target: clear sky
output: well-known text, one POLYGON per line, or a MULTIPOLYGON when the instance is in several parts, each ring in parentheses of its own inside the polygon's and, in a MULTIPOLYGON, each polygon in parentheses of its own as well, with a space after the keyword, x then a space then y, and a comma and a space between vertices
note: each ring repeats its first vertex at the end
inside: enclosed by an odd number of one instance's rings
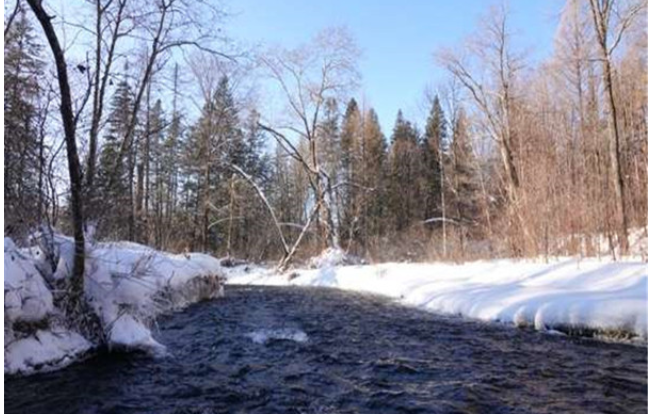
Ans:
MULTIPOLYGON (((287 46, 294 46, 305 42, 321 29, 332 25, 346 25, 355 37, 363 53, 360 63, 362 86, 358 93, 360 100, 364 96, 378 113, 384 132, 389 135, 398 109, 402 108, 406 117, 420 123, 426 118, 422 108, 424 87, 437 85, 447 74, 435 65, 432 54, 440 47, 458 45, 466 36, 474 31, 478 21, 497 0, 330 0, 322 1, 300 0, 233 0, 226 3, 233 14, 225 28, 232 38, 251 44, 281 44, 287 46)), ((512 24, 519 37, 516 42, 523 48, 529 48, 531 59, 541 59, 551 51, 553 35, 563 0, 510 0, 509 4, 512 14, 512 24)))

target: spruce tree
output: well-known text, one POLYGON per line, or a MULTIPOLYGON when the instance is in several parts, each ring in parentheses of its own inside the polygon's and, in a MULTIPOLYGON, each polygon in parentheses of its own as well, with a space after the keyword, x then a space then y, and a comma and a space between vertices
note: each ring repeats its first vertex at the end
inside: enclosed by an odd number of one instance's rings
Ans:
POLYGON ((177 216, 181 216, 180 212, 177 208, 178 202, 179 183, 181 178, 181 171, 180 148, 183 139, 182 116, 175 108, 171 116, 171 120, 159 146, 157 180, 157 188, 159 193, 161 214, 161 219, 160 227, 158 231, 158 243, 160 248, 167 248, 171 241, 171 234, 176 231, 177 216))
MULTIPOLYGON (((200 117, 191 130, 185 149, 185 171, 187 176, 185 184, 186 207, 194 211, 194 238, 198 239, 196 245, 204 251, 215 251, 223 245, 229 232, 229 224, 226 220, 222 225, 213 225, 214 221, 223 219, 222 212, 215 211, 214 207, 227 203, 232 208, 235 195, 232 183, 233 173, 230 167, 233 164, 243 168, 251 157, 249 149, 240 124, 239 113, 227 76, 221 77, 213 94, 203 107, 200 117)), ((230 210, 227 214, 232 215, 230 210)))
POLYGON ((424 166, 423 187, 425 214, 425 218, 438 218, 443 214, 442 207, 442 201, 444 188, 443 177, 443 169, 446 158, 447 142, 447 125, 443 111, 440 104, 438 96, 435 96, 431 110, 426 123, 425 132, 422 143, 422 161, 424 166))
POLYGON ((453 129, 453 138, 451 146, 452 166, 449 172, 449 181, 452 186, 452 213, 459 224, 462 255, 465 248, 466 238, 475 233, 472 232, 480 216, 478 174, 476 160, 470 140, 468 120, 464 110, 460 108, 453 129))
POLYGON ((423 218, 423 213, 420 201, 421 197, 420 185, 422 172, 421 163, 421 156, 418 143, 418 131, 409 121, 405 120, 401 111, 399 109, 391 140, 389 163, 389 196, 390 217, 393 228, 397 231, 405 230, 416 221, 423 218))
POLYGON ((118 239, 126 237, 125 231, 129 227, 128 218, 131 214, 130 207, 131 192, 128 167, 119 156, 120 147, 130 120, 130 114, 132 110, 132 92, 129 85, 126 81, 120 81, 110 103, 110 110, 108 118, 108 130, 104 137, 104 142, 100 153, 96 196, 96 200, 89 200, 89 208, 93 217, 102 218, 98 229, 102 236, 118 239), (115 174, 114 180, 110 174, 115 174))
POLYGON ((148 243, 154 243, 154 245, 159 247, 161 243, 163 222, 163 213, 165 190, 165 183, 161 163, 163 158, 166 127, 166 122, 162 105, 161 100, 157 99, 152 109, 148 111, 147 129, 142 163, 144 170, 144 187, 143 210, 142 216, 145 234, 148 243))
POLYGON ((38 100, 41 88, 38 82, 43 66, 40 56, 42 48, 35 38, 32 26, 26 15, 25 11, 21 9, 17 18, 6 34, 4 56, 5 60, 4 73, 4 124, 5 130, 4 145, 4 194, 5 200, 4 211, 7 222, 15 226, 21 222, 26 227, 35 224, 39 218, 37 213, 42 210, 40 193, 45 190, 39 187, 39 176, 42 172, 43 161, 42 151, 44 143, 40 142, 38 128, 40 117, 45 115, 40 112, 38 100), (25 210, 24 206, 32 206, 29 213, 25 210))
POLYGON ((343 242, 348 242, 354 239, 357 228, 357 222, 359 210, 359 200, 360 192, 357 186, 359 183, 359 170, 361 166, 361 140, 362 116, 356 101, 352 98, 348 104, 342 121, 340 143, 340 148, 341 152, 340 159, 341 163, 340 170, 340 181, 345 184, 339 188, 339 196, 341 200, 340 227, 340 234, 343 242))
POLYGON ((387 172, 387 144, 385 136, 382 132, 376 112, 371 107, 365 116, 363 139, 363 182, 365 198, 362 215, 364 222, 362 226, 362 241, 365 245, 369 236, 380 235, 384 232, 384 221, 386 213, 385 203, 387 172))

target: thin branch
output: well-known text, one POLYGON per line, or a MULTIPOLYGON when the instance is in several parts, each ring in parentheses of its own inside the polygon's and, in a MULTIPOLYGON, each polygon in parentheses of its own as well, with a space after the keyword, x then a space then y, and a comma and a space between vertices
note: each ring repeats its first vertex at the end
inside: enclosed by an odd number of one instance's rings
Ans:
POLYGON ((16 2, 15 6, 8 19, 4 29, 4 38, 6 39, 11 27, 16 17, 20 11, 21 9, 20 4, 20 0, 16 0, 16 2))
POLYGON ((240 175, 253 186, 259 196, 267 208, 270 213, 274 223, 283 248, 284 254, 289 255, 289 248, 287 243, 285 239, 278 220, 274 211, 263 191, 253 178, 235 164, 230 164, 231 169, 240 175))

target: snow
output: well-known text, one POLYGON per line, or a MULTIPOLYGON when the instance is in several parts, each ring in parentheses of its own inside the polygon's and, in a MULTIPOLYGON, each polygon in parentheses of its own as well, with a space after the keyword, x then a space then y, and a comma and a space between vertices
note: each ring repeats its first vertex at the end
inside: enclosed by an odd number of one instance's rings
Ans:
MULTIPOLYGON (((549 332, 601 334, 616 337, 648 339, 647 316, 648 265, 638 258, 615 262, 608 259, 556 259, 551 262, 501 260, 473 262, 460 265, 444 263, 415 264, 407 263, 391 263, 372 265, 348 265, 356 262, 339 250, 328 250, 308 264, 309 268, 280 274, 270 269, 250 265, 224 268, 218 259, 200 253, 168 254, 130 242, 104 243, 87 243, 86 252, 85 296, 98 318, 108 347, 112 349, 141 350, 154 354, 164 353, 165 347, 154 339, 150 327, 156 315, 183 307, 197 301, 223 296, 223 278, 234 284, 321 286, 390 296, 405 304, 436 312, 530 327, 549 332)), ((19 249, 9 237, 4 239, 5 327, 5 374, 26 374, 60 368, 88 354, 99 344, 70 329, 56 303, 54 286, 70 276, 74 249, 72 238, 54 234, 45 242, 19 249)), ((298 330, 268 329, 250 333, 250 339, 261 344, 274 340, 308 341, 306 334, 298 330)))
POLYGON ((165 347, 154 340, 149 329, 132 315, 124 314, 119 316, 116 320, 112 321, 109 331, 108 343, 114 348, 133 349, 147 351, 153 354, 160 353, 164 353, 165 347))
POLYGON ((309 268, 328 268, 336 266, 351 264, 356 264, 360 263, 360 259, 349 255, 343 250, 339 248, 328 248, 319 255, 314 257, 309 260, 309 268))
POLYGON ((53 297, 44 280, 37 268, 34 261, 22 251, 18 249, 10 238, 4 238, 4 288, 5 292, 4 301, 5 318, 9 323, 22 322, 34 322, 44 318, 53 311, 53 297))
POLYGON ((147 325, 151 318, 164 311, 181 308, 196 301, 215 298, 223 294, 222 286, 219 282, 219 275, 223 274, 220 261, 210 256, 196 253, 179 255, 166 254, 138 244, 122 243, 100 243, 88 253, 86 265, 88 269, 86 280, 86 295, 108 332, 109 346, 119 348, 147 350, 157 352, 163 350, 163 346, 157 343, 147 325))
POLYGON ((64 367, 85 355, 92 347, 91 343, 77 333, 66 331, 37 330, 35 334, 12 342, 5 347, 5 373, 18 374, 27 374, 37 371, 42 372, 64 367))
MULTIPOLYGON (((99 319, 108 347, 112 349, 140 350, 154 354, 164 353, 165 348, 154 339, 150 327, 156 315, 183 307, 200 300, 211 299, 223 295, 222 277, 224 273, 219 260, 205 254, 191 253, 178 255, 163 253, 134 242, 86 244, 85 297, 99 319)), ((70 276, 73 259, 74 246, 71 238, 55 234, 33 246, 19 249, 10 238, 5 238, 4 274, 5 280, 5 374, 24 374, 60 368, 83 356, 99 344, 69 329, 62 313, 55 305, 53 286, 70 276), (57 264, 53 269, 49 262, 57 264)))
POLYGON ((397 299, 402 303, 435 312, 489 321, 509 323, 518 326, 530 326, 542 331, 581 332, 588 330, 596 334, 632 336, 647 340, 647 309, 648 265, 638 260, 616 262, 593 259, 579 260, 564 258, 551 263, 505 260, 481 261, 458 265, 443 263, 418 264, 394 263, 360 266, 325 266, 319 269, 309 269, 293 271, 289 277, 264 269, 229 275, 228 283, 235 284, 322 286, 383 295, 397 299))

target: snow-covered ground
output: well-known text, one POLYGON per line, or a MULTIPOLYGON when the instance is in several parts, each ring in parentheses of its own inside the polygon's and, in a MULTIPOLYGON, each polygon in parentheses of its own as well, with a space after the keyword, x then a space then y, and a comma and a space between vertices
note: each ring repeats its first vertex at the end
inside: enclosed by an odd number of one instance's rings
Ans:
MULTIPOLYGON (((281 275, 262 269, 233 273, 227 279, 231 284, 322 286, 384 295, 397 299, 403 303, 435 312, 462 316, 488 321, 511 323, 517 326, 531 326, 537 329, 577 333, 600 334, 613 337, 630 337, 647 340, 647 314, 648 264, 638 259, 618 262, 593 259, 578 260, 566 258, 549 262, 500 260, 473 262, 459 265, 443 263, 418 264, 392 263, 373 265, 340 266, 324 260, 322 268, 299 270, 281 275)), ((337 257, 328 251, 324 256, 337 257)))
MULTIPOLYGON (((150 327, 153 318, 159 313, 182 307, 199 300, 213 298, 223 294, 221 279, 224 273, 219 260, 207 255, 197 253, 178 255, 167 254, 133 243, 98 243, 86 246, 85 294, 101 325, 104 344, 111 348, 135 349, 156 353, 164 352, 164 347, 153 338, 150 327)), ((87 338, 72 329, 55 303, 54 290, 62 278, 69 277, 72 265, 73 243, 71 239, 56 234, 46 243, 36 243, 31 248, 19 249, 9 237, 4 239, 5 331, 5 374, 26 374, 60 368, 82 357, 99 344, 95 339, 87 338)))

